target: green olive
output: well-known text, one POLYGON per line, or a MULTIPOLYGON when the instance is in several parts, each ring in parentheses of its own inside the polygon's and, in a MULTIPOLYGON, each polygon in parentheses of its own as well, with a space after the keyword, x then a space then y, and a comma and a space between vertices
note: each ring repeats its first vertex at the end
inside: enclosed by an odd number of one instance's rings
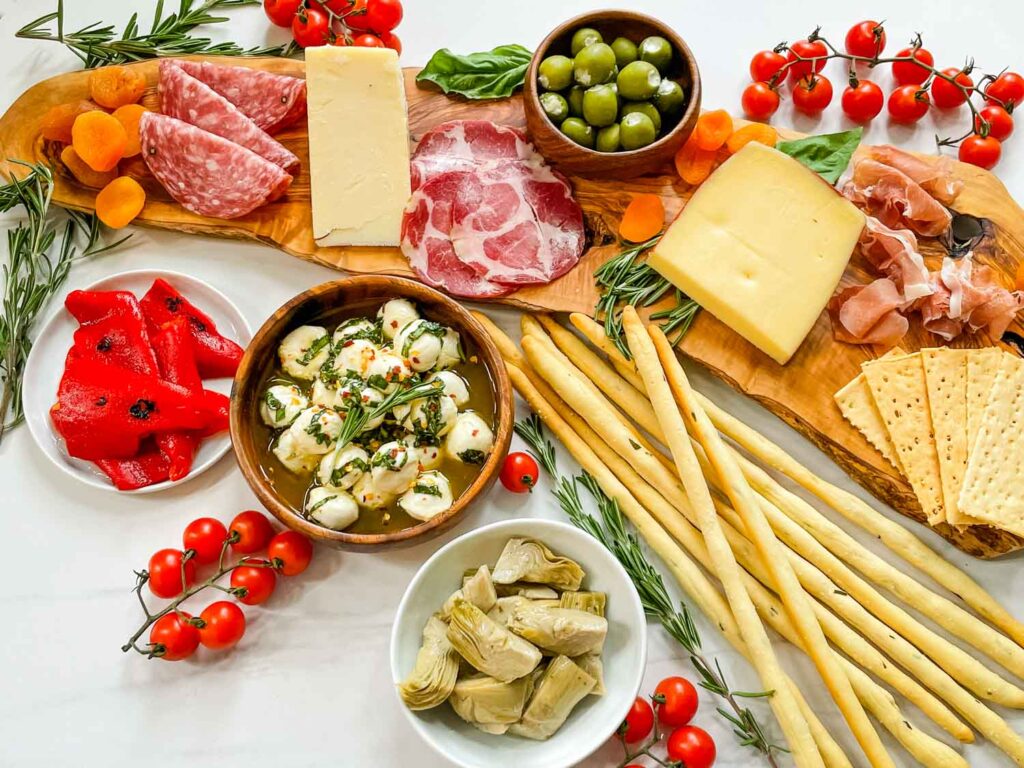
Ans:
POLYGON ((610 46, 603 43, 596 43, 581 50, 574 59, 574 73, 575 81, 584 88, 607 82, 616 64, 615 55, 610 46))
POLYGON ((682 88, 678 82, 668 79, 663 79, 660 84, 657 92, 654 97, 654 103, 662 114, 668 116, 672 116, 676 115, 682 111, 685 101, 685 97, 682 88))
POLYGON ((591 126, 602 127, 610 125, 617 120, 619 107, 617 94, 607 83, 588 88, 584 93, 583 100, 583 117, 591 126))
POLYGON ((568 92, 566 97, 568 104, 570 115, 577 117, 583 117, 583 102, 584 90, 581 86, 575 85, 568 92))
POLYGON ((619 94, 623 99, 641 101, 652 98, 656 93, 662 79, 655 66, 648 62, 636 61, 629 64, 620 71, 617 80, 619 94))
POLYGON ((552 92, 546 92, 540 96, 541 105, 544 111, 551 120, 556 123, 560 123, 569 116, 569 106, 567 101, 562 95, 552 92))
POLYGON ((577 30, 573 35, 571 41, 571 53, 573 57, 585 48, 596 43, 603 43, 603 36, 596 29, 583 27, 577 30))
POLYGON ((596 133, 596 150, 603 152, 616 152, 620 147, 620 125, 614 122, 613 124, 602 128, 596 133))
POLYGON ((661 131, 662 121, 661 115, 655 105, 650 102, 626 102, 623 106, 621 112, 622 117, 634 113, 639 113, 647 115, 651 120, 658 135, 661 131))
POLYGON ((576 117, 569 117, 561 124, 561 129, 564 134, 576 143, 588 148, 592 148, 594 144, 594 128, 581 119, 576 117))
POLYGON ((638 59, 638 49, 636 44, 630 40, 624 37, 618 37, 610 44, 616 56, 617 65, 622 68, 638 59))
POLYGON ((560 55, 554 55, 546 58, 540 63, 538 71, 538 82, 545 90, 558 91, 563 90, 571 85, 573 74, 573 62, 570 58, 560 55))
POLYGON ((656 36, 650 36, 641 41, 638 51, 640 60, 652 63, 662 75, 667 71, 672 60, 673 52, 671 44, 664 37, 656 36))
POLYGON ((634 150, 647 146, 655 141, 657 134, 654 124, 648 115, 638 112, 634 112, 624 116, 620 122, 620 138, 621 146, 626 150, 634 150))

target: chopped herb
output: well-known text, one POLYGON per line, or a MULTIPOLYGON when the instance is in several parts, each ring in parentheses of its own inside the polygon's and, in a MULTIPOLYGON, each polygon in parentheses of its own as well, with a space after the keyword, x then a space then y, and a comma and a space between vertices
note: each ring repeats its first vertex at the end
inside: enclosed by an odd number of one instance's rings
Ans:
POLYGON ((438 497, 442 497, 442 490, 435 484, 429 484, 421 482, 417 482, 413 487, 413 492, 438 497))
POLYGON ((366 383, 373 388, 383 392, 387 390, 391 383, 388 378, 381 374, 374 374, 367 378, 366 383))
POLYGON ((641 450, 642 446, 638 443, 631 439, 630 438, 629 442, 633 449, 638 451, 641 450))
POLYGON ((468 464, 482 465, 486 461, 487 454, 482 451, 475 449, 467 449, 457 454, 459 459, 468 464))
POLYGON ((378 451, 374 455, 371 461, 371 467, 383 467, 390 471, 397 471, 405 467, 409 459, 409 454, 408 450, 393 449, 392 450, 383 452, 378 451))
POLYGON ((367 472, 370 468, 367 462, 362 459, 357 457, 334 469, 331 474, 330 479, 332 485, 339 486, 344 482, 344 478, 349 474, 356 471, 363 472, 367 472))
POLYGON ((316 511, 322 507, 327 503, 339 497, 336 495, 331 495, 325 497, 317 502, 307 509, 307 514, 311 514, 316 511))
POLYGON ((275 421, 280 422, 284 420, 286 416, 286 406, 275 397, 271 390, 268 389, 265 394, 264 399, 268 407, 274 414, 275 421))
POLYGON ((316 439, 317 443, 323 445, 329 445, 332 441, 329 435, 323 433, 323 426, 320 420, 320 415, 327 409, 319 409, 314 415, 305 431, 316 439))
POLYGON ((325 334, 315 340, 304 353, 301 358, 297 361, 299 365, 309 365, 315 358, 330 342, 330 337, 325 334))

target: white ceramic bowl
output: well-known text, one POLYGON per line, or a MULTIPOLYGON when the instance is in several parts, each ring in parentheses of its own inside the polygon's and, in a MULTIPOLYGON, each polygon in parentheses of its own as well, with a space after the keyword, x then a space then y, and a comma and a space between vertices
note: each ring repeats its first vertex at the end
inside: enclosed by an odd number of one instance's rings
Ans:
POLYGON ((526 535, 544 542, 553 552, 575 559, 587 573, 583 588, 607 593, 608 637, 603 651, 605 696, 588 696, 574 710, 560 731, 544 742, 506 735, 487 735, 461 720, 447 704, 427 711, 413 712, 398 701, 416 731, 439 753, 462 768, 493 768, 497 766, 519 766, 533 768, 568 768, 579 763, 605 743, 621 723, 640 689, 646 662, 646 618, 638 595, 622 566, 594 537, 566 523, 537 519, 516 519, 485 526, 459 537, 435 553, 417 572, 401 601, 392 630, 390 654, 393 681, 397 684, 412 670, 421 641, 421 632, 429 617, 460 584, 464 571, 486 563, 493 565, 509 538, 526 535))
MULTIPOLYGON (((93 463, 69 457, 62 440, 53 427, 49 414, 63 373, 65 360, 78 324, 61 304, 39 330, 26 364, 23 393, 24 410, 30 433, 45 455, 58 467, 74 478, 96 488, 118 491, 109 480, 93 463)), ((128 290, 141 299, 157 277, 165 279, 212 319, 221 333, 244 347, 251 341, 252 333, 242 314, 228 298, 208 284, 185 274, 161 270, 135 270, 114 275, 87 286, 82 290, 128 290)), ((189 474, 178 481, 167 481, 124 493, 149 493, 169 488, 188 481, 213 466, 230 449, 230 437, 227 430, 201 442, 189 474)), ((205 379, 203 386, 229 396, 233 378, 205 379)))

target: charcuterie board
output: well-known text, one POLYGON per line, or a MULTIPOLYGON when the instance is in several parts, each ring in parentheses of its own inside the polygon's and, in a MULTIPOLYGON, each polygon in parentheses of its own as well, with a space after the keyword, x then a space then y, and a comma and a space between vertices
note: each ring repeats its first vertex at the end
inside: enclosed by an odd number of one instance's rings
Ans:
MULTIPOLYGON (((680 346, 682 350, 739 391, 755 399, 813 441, 860 483, 905 515, 921 521, 925 518, 908 484, 861 435, 843 419, 833 400, 833 394, 858 374, 860 363, 872 356, 871 349, 834 342, 828 317, 822 316, 794 358, 782 367, 706 313, 701 313, 680 346)), ((147 191, 147 201, 137 223, 182 232, 261 241, 298 257, 350 272, 409 276, 413 275, 398 248, 318 248, 312 239, 307 138, 301 124, 277 136, 304 164, 285 197, 232 221, 205 218, 184 210, 149 176, 138 157, 125 172, 137 176, 147 191)), ((661 195, 670 218, 682 209, 693 190, 666 169, 666 174, 625 180, 571 178, 585 215, 589 248, 577 267, 551 284, 523 289, 498 300, 502 303, 530 311, 591 312, 598 296, 592 277, 595 268, 616 252, 616 226, 632 194, 646 192, 661 195)), ((966 184, 956 203, 956 211, 980 218, 983 234, 975 249, 976 257, 1012 278, 1024 256, 1024 213, 993 174, 957 162, 954 174, 966 184)), ((0 144, 4 157, 33 161, 53 158, 53 149, 40 136, 40 119, 49 107, 88 96, 88 71, 78 71, 45 80, 26 91, 0 119, 0 144)), ((414 68, 405 70, 412 143, 441 121, 464 118, 485 119, 522 128, 525 124, 521 97, 485 102, 469 102, 417 87, 414 68)), ((1024 540, 992 528, 975 526, 959 531, 943 524, 936 530, 966 553, 992 558, 1024 547, 1024 540)), ((62 173, 55 184, 54 201, 65 207, 88 211, 94 206, 95 192, 62 173)), ((289 59, 240 59, 232 57, 220 61, 302 77, 305 64, 289 59)), ((156 61, 131 64, 145 74, 150 85, 142 104, 158 108, 156 61)), ((936 345, 937 339, 914 326, 901 345, 910 350, 936 345)), ((920 247, 932 268, 941 260, 945 248, 935 240, 924 240, 920 247)), ((844 277, 844 284, 868 283, 873 277, 858 268, 856 258, 844 277)), ((984 345, 992 342, 981 337, 963 337, 956 345, 984 345)), ((1010 331, 1024 332, 1018 320, 1010 331)))

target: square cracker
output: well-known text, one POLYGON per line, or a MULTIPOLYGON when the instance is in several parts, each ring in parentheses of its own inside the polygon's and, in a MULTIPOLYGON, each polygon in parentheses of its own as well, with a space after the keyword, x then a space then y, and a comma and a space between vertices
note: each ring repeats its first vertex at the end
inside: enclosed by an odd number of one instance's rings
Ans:
POLYGON ((894 468, 903 473, 896 450, 889 436, 881 416, 876 407, 866 380, 862 372, 834 395, 835 400, 844 418, 861 433, 871 445, 875 447, 894 468))
POLYGON ((1024 535, 1024 463, 1021 459, 1024 454, 1024 360, 1005 353, 991 390, 958 502, 961 511, 988 524, 1018 535, 1024 535))
POLYGON ((864 364, 862 368, 873 398, 895 448, 906 476, 920 503, 930 526, 946 520, 938 459, 928 403, 926 380, 920 353, 909 355, 881 359, 864 364))
POLYGON ((976 441, 991 389, 1005 353, 997 347, 988 347, 981 349, 973 350, 968 360, 968 377, 967 390, 968 408, 967 412, 968 452, 969 458, 976 441))

